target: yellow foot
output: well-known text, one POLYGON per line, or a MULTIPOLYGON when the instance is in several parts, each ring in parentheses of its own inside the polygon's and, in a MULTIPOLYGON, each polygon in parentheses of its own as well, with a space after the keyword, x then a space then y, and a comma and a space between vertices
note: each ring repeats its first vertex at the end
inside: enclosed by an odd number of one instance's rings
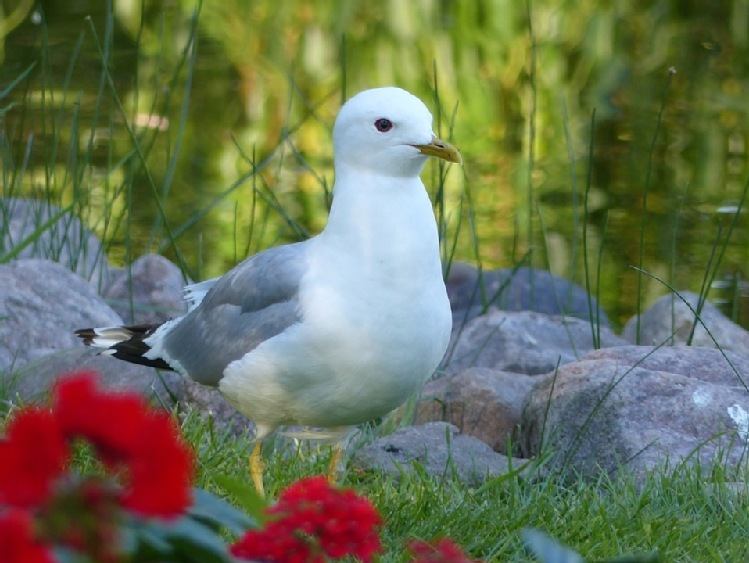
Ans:
POLYGON ((253 482, 258 493, 264 497, 263 474, 265 464, 262 459, 261 453, 262 453, 262 440, 257 440, 249 458, 249 469, 253 482))
POLYGON ((343 454, 343 446, 341 442, 340 442, 335 445, 332 456, 330 462, 327 478, 330 484, 336 484, 338 477, 339 471, 339 467, 341 463, 343 454))

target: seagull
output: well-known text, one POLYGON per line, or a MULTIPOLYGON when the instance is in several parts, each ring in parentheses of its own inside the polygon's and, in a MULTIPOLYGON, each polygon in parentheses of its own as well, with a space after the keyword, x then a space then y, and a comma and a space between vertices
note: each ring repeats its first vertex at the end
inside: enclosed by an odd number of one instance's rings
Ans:
POLYGON ((248 463, 256 490, 263 495, 262 443, 276 428, 290 426, 311 428, 304 438, 337 438, 328 476, 334 481, 342 452, 342 439, 353 426, 386 415, 419 390, 441 362, 449 342, 453 319, 442 274, 438 233, 430 198, 419 176, 429 156, 462 165, 459 151, 433 134, 431 113, 417 97, 397 87, 364 90, 342 105, 333 130, 335 181, 328 223, 318 235, 302 242, 274 247, 247 258, 223 276, 186 287, 186 297, 190 305, 187 314, 163 323, 76 330, 84 343, 118 359, 177 372, 201 384, 218 388, 231 405, 255 423, 257 437, 248 463))

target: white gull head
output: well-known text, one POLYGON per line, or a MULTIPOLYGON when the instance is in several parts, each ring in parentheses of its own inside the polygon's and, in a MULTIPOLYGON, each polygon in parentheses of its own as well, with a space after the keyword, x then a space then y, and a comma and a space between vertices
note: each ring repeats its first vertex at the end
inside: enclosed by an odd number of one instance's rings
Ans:
POLYGON ((460 162, 460 156, 456 149, 435 136, 432 129, 432 116, 428 109, 418 98, 406 91, 395 87, 384 87, 364 91, 348 100, 341 109, 335 124, 333 135, 336 167, 337 172, 343 170, 397 177, 414 177, 419 175, 428 156, 436 156, 452 162, 460 162))

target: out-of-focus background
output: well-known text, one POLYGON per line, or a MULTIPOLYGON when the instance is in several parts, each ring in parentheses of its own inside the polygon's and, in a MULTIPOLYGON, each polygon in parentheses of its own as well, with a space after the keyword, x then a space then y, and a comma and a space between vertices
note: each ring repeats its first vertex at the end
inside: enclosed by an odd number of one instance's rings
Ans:
POLYGON ((7 195, 55 198, 80 205, 86 222, 105 239, 110 260, 118 265, 148 251, 162 251, 200 279, 218 275, 257 249, 317 233, 324 225, 333 180, 331 126, 342 100, 365 88, 396 84, 422 97, 435 116, 435 130, 461 149, 466 164, 446 170, 432 162, 424 173, 446 238, 445 254, 490 268, 529 264, 585 284, 587 262, 590 287, 614 322, 621 323, 668 289, 661 283, 643 276, 639 296, 637 264, 679 289, 697 290, 711 282, 710 298, 745 326, 749 326, 749 225, 745 213, 735 214, 749 180, 749 0, 695 1, 673 0, 419 1, 207 0, 200 7, 191 0, 44 0, 2 0, 3 19, 0 81, 3 133, 3 191, 7 195))

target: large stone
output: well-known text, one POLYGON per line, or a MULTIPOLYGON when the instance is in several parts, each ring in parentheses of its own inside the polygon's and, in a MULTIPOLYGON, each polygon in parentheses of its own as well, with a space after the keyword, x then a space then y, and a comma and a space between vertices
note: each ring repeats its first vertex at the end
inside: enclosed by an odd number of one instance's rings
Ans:
POLYGON ((724 353, 719 350, 696 347, 682 347, 674 351, 666 347, 634 346, 628 346, 605 348, 594 351, 585 356, 585 361, 614 360, 625 366, 635 366, 652 371, 673 373, 704 381, 706 383, 742 388, 749 394, 749 378, 744 374, 749 374, 749 361, 732 353, 724 353))
POLYGON ((204 413, 212 418, 214 423, 218 427, 225 428, 235 435, 253 435, 255 430, 254 423, 231 406, 218 389, 204 386, 186 378, 181 378, 172 385, 170 389, 180 401, 197 407, 204 413))
POLYGON ((230 405, 217 389, 203 386, 174 372, 168 371, 158 371, 153 368, 121 361, 81 345, 55 352, 36 359, 5 376, 4 389, 11 401, 23 404, 46 401, 50 390, 57 380, 73 372, 84 370, 97 372, 101 386, 109 390, 136 392, 156 404, 169 408, 176 404, 191 405, 212 418, 217 426, 227 428, 237 435, 245 435, 254 431, 254 425, 230 405))
POLYGON ((730 320, 715 306, 709 302, 703 302, 700 310, 700 299, 698 295, 689 291, 678 294, 671 294, 661 297, 640 316, 639 339, 637 333, 637 316, 626 322, 622 335, 629 343, 655 346, 664 345, 680 346, 687 345, 703 347, 719 347, 749 359, 749 332, 730 320), (699 309, 699 321, 695 314, 699 309))
POLYGON ((0 255, 4 255, 25 244, 22 250, 16 255, 15 259, 35 258, 52 260, 59 263, 100 287, 105 287, 109 282, 110 271, 107 259, 102 246, 97 237, 82 225, 80 220, 71 213, 62 213, 60 208, 46 201, 17 198, 0 198, 0 222, 4 226, 0 231, 0 255), (44 226, 40 233, 35 232, 44 226))
POLYGON ((449 297, 454 314, 454 325, 457 327, 482 314, 491 306, 508 311, 531 311, 551 315, 566 315, 592 321, 602 326, 610 326, 605 312, 599 308, 597 301, 593 298, 581 287, 547 271, 531 268, 503 269, 483 271, 462 262, 452 262, 446 283, 449 297))
POLYGON ((536 375, 549 373, 557 367, 577 360, 595 348, 593 334, 598 338, 600 347, 620 346, 628 343, 607 328, 593 326, 590 322, 575 318, 556 317, 533 312, 513 312, 491 309, 484 315, 474 319, 455 333, 444 361, 445 369, 448 373, 454 373, 468 367, 484 367, 517 373, 536 375))
POLYGON ((126 323, 159 323, 184 314, 186 310, 183 294, 184 279, 180 270, 167 259, 159 255, 149 254, 136 259, 129 268, 122 269, 115 275, 111 284, 102 294, 110 305, 123 319, 126 323))
POLYGON ((682 348, 623 347, 597 351, 541 379, 528 396, 523 410, 522 437, 523 453, 527 456, 549 453, 549 467, 568 467, 585 476, 595 478, 603 471, 613 478, 622 468, 639 476, 667 462, 671 470, 682 463, 696 463, 708 469, 715 462, 722 462, 728 470, 741 474, 746 465, 749 436, 749 361, 729 352, 724 354, 715 349, 686 347, 682 348))
POLYGON ((520 422, 522 407, 525 397, 535 383, 535 377, 485 368, 469 368, 460 372, 428 382, 421 391, 421 398, 415 409, 414 424, 421 424, 436 421, 445 421, 458 427, 462 434, 478 438, 500 453, 515 453, 520 446, 517 442, 516 429, 520 422), (515 452, 506 451, 511 443, 515 452))
POLYGON ((8 375, 7 385, 11 399, 21 403, 42 402, 47 399, 49 391, 57 380, 71 373, 81 371, 92 371, 97 374, 102 387, 114 391, 129 391, 136 392, 164 406, 171 407, 177 397, 173 390, 180 388, 182 377, 173 372, 164 371, 160 372, 152 368, 117 360, 109 356, 98 354, 96 350, 81 344, 76 347, 58 351, 33 360, 8 375))
POLYGON ((0 364, 0 371, 18 368, 30 360, 63 349, 79 345, 80 341, 74 334, 74 329, 95 326, 111 326, 122 322, 118 315, 97 295, 92 285, 60 264, 48 260, 26 259, 11 262, 0 266, 0 364))
POLYGON ((382 471, 398 479, 402 472, 414 471, 414 463, 420 464, 427 473, 438 478, 446 477, 450 478, 454 477, 470 486, 478 486, 489 478, 504 475, 522 466, 525 460, 515 460, 512 465, 507 457, 492 450, 488 445, 473 437, 461 435, 455 426, 442 422, 435 422, 418 426, 403 428, 364 447, 354 454, 353 462, 358 468, 382 471))

